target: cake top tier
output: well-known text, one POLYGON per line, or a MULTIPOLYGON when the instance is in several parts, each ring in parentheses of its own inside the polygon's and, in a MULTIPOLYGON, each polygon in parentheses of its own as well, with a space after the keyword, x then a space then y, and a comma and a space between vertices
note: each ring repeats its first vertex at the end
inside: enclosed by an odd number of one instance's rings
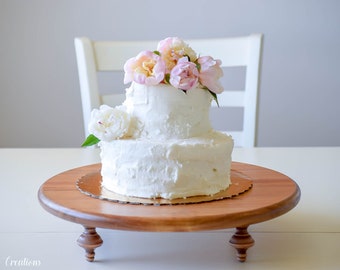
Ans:
POLYGON ((124 137, 128 137, 136 139, 141 138, 145 138, 155 140, 160 140, 183 139, 203 135, 211 130, 209 115, 209 111, 211 102, 211 96, 207 91, 200 88, 193 88, 185 93, 174 88, 170 85, 162 84, 151 86, 142 85, 133 82, 126 92, 126 100, 119 109, 124 110, 130 117, 130 122, 129 129, 124 137))
POLYGON ((122 106, 112 108, 103 104, 100 109, 93 109, 89 126, 90 135, 82 146, 88 146, 102 141, 110 141, 118 139, 139 138, 155 139, 159 140, 188 138, 201 135, 210 130, 209 110, 212 98, 217 102, 216 94, 221 93, 223 89, 219 81, 223 74, 221 67, 221 61, 208 56, 200 56, 182 40, 176 37, 170 37, 159 42, 155 51, 148 50, 140 52, 137 56, 128 59, 124 66, 124 83, 132 83, 127 90, 126 99, 122 106))

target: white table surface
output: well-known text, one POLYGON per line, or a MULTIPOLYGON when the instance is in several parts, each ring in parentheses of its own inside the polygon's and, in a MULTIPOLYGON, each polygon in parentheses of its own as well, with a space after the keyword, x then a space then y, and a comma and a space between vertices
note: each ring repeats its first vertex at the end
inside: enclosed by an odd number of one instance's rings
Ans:
POLYGON ((83 230, 82 226, 58 218, 45 211, 38 203, 37 192, 41 184, 54 175, 72 168, 99 162, 99 149, 0 149, 0 176, 1 186, 0 207, 1 211, 0 234, 0 269, 149 269, 253 269, 340 269, 340 147, 322 148, 255 148, 251 149, 237 148, 233 151, 233 161, 245 162, 273 169, 283 173, 295 180, 301 188, 301 199, 298 205, 288 213, 275 219, 250 226, 249 231, 255 241, 255 246, 248 250, 247 263, 238 263, 235 258, 235 251, 228 243, 233 230, 181 233, 154 233, 119 231, 100 229, 98 231, 104 241, 103 245, 96 249, 96 261, 92 263, 85 261, 84 250, 76 244, 76 240, 83 230), (17 264, 25 264, 20 268, 17 264))

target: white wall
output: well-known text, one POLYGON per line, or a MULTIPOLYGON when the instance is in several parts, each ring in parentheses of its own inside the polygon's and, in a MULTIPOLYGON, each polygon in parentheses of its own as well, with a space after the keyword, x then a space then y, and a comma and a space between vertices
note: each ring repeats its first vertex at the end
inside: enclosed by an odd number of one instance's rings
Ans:
POLYGON ((78 147, 83 139, 83 130, 79 87, 73 41, 75 36, 87 36, 93 39, 162 39, 168 36, 178 36, 184 39, 244 35, 261 31, 264 35, 264 46, 259 107, 258 146, 340 146, 340 75, 339 71, 340 55, 340 1, 307 1, 267 1, 175 0, 171 1, 155 0, 134 1, 130 0, 102 0, 98 1, 84 0, 0 0, 0 147, 78 147))

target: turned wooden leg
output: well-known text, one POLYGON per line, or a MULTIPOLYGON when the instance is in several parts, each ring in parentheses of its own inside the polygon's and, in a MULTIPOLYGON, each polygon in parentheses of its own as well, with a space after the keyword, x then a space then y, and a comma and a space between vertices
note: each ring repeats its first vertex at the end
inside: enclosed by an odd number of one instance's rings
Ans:
POLYGON ((243 226, 245 227, 237 227, 235 233, 231 238, 229 242, 237 251, 237 257, 238 261, 243 262, 247 261, 246 260, 246 256, 247 249, 253 246, 254 245, 254 241, 250 234, 249 234, 247 230, 248 226, 243 226))
POLYGON ((94 250, 98 247, 102 245, 103 242, 101 238, 97 233, 95 228, 91 227, 88 227, 84 226, 84 231, 80 236, 77 241, 78 245, 83 248, 85 249, 86 255, 86 260, 90 262, 94 261, 95 254, 94 250))

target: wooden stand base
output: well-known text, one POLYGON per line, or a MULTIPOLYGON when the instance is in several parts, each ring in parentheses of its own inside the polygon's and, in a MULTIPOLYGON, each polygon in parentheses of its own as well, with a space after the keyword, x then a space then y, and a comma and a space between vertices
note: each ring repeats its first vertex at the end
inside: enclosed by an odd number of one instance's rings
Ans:
MULTIPOLYGON (((77 241, 79 246, 85 249, 86 255, 85 253, 86 261, 93 262, 95 258, 95 252, 94 250, 98 247, 102 245, 103 241, 99 235, 96 231, 96 228, 88 227, 84 226, 84 232, 80 236, 77 241)), ((246 256, 247 249, 254 245, 254 241, 250 234, 249 234, 247 230, 248 226, 243 227, 237 227, 235 234, 231 238, 229 242, 237 251, 237 257, 238 261, 242 262, 246 262, 246 256)))
POLYGON ((85 249, 86 255, 86 260, 90 262, 94 261, 95 255, 95 254, 94 250, 98 247, 102 245, 103 241, 99 235, 97 233, 95 228, 89 227, 84 226, 84 231, 80 236, 77 241, 78 245, 85 249))
POLYGON ((231 238, 229 242, 237 251, 237 257, 238 261, 243 262, 247 261, 246 260, 246 256, 247 249, 253 246, 255 241, 253 239, 247 230, 248 226, 244 227, 237 227, 235 233, 231 238))
POLYGON ((140 204, 136 205, 129 203, 117 203, 105 200, 95 199, 80 192, 75 183, 77 179, 81 179, 85 175, 100 171, 101 164, 95 164, 77 168, 61 173, 47 180, 39 189, 38 196, 41 205, 50 213, 63 219, 83 225, 85 229, 77 241, 80 246, 85 249, 87 261, 93 261, 95 256, 95 249, 102 245, 103 241, 97 233, 95 228, 102 228, 118 230, 153 232, 187 232, 236 228, 236 232, 231 238, 229 242, 237 251, 237 257, 240 262, 245 262, 247 249, 254 245, 254 241, 247 231, 248 226, 278 217, 295 207, 300 198, 300 190, 297 184, 290 178, 278 172, 265 168, 249 164, 233 162, 232 167, 233 175, 243 176, 247 179, 252 181, 253 187, 245 193, 233 198, 201 203, 156 206, 140 204))

